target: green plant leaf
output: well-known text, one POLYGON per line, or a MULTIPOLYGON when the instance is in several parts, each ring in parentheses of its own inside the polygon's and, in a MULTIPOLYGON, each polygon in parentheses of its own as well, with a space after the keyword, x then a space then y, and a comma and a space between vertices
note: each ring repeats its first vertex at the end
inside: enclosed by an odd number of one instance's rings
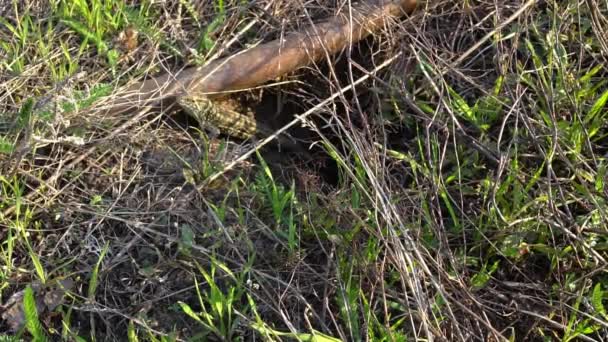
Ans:
POLYGON ((91 279, 89 284, 88 293, 88 297, 91 302, 94 298, 97 286, 98 280, 98 273, 103 259, 109 247, 109 243, 107 241, 101 252, 97 262, 94 267, 92 272, 91 279))
POLYGON ((607 316, 606 310, 603 304, 604 290, 603 292, 601 283, 597 283, 594 287, 592 293, 591 301, 594 308, 604 319, 608 319, 608 314, 607 316))
POLYGON ((178 303, 183 312, 187 314, 190 317, 194 319, 199 322, 204 324, 200 318, 199 315, 194 312, 189 305, 183 302, 179 301, 178 303))
POLYGON ((484 287, 491 278, 491 276, 497 269, 499 265, 500 261, 495 261, 492 265, 488 271, 487 264, 485 264, 480 271, 471 278, 471 283, 475 289, 480 289, 484 287))
POLYGON ((31 287, 27 286, 24 293, 23 302, 24 314, 26 322, 26 328, 33 338, 33 341, 37 342, 41 342, 46 341, 46 336, 39 320, 34 293, 31 287))
POLYGON ((127 337, 129 342, 138 342, 137 332, 136 332, 134 324, 132 320, 130 320, 127 329, 127 337))
POLYGON ((595 119, 595 118, 602 110, 608 101, 608 90, 606 90, 595 102, 588 113, 585 117, 584 122, 588 123, 595 119))
POLYGON ((74 20, 65 18, 66 19, 61 19, 61 22, 75 31, 82 36, 85 40, 89 40, 93 42, 96 46, 99 53, 104 54, 109 50, 107 45, 97 34, 93 32, 88 28, 80 23, 74 20))
POLYGON ((275 330, 270 327, 264 323, 252 323, 251 327, 256 330, 263 335, 268 336, 268 335, 283 336, 288 337, 295 338, 301 341, 310 342, 341 342, 342 340, 333 337, 314 330, 313 329, 313 333, 301 333, 283 332, 275 330))
POLYGON ((33 98, 29 98, 24 101, 24 102, 20 110, 19 115, 18 123, 19 127, 25 127, 30 123, 33 110, 33 109, 35 102, 33 98))
POLYGON ((39 279, 43 284, 46 283, 46 273, 38 256, 35 252, 30 245, 29 240, 25 239, 25 243, 28 250, 28 254, 30 257, 34 266, 34 268, 39 279))
POLYGON ((450 95, 453 99, 453 107, 456 112, 472 123, 477 124, 477 119, 473 110, 469 105, 464 98, 460 96, 457 92, 450 87, 448 87, 448 91, 450 95))

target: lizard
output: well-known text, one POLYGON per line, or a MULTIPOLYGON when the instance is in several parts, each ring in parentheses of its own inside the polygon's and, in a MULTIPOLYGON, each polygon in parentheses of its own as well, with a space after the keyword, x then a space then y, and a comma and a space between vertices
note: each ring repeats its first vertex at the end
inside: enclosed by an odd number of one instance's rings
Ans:
MULTIPOLYGON (((196 120, 203 129, 207 129, 214 135, 221 133, 238 139, 249 140, 249 139, 264 138, 274 134, 274 130, 267 126, 260 123, 252 116, 241 113, 230 106, 230 105, 213 100, 204 95, 190 94, 184 94, 176 98, 176 102, 185 112, 196 120)), ((278 137, 279 144, 291 147, 297 146, 294 141, 286 140, 284 134, 278 137)))

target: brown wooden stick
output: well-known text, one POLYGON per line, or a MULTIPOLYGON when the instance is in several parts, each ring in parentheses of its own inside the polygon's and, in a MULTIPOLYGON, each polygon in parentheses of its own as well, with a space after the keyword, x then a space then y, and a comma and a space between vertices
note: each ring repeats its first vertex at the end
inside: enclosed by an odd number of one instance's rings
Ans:
POLYGON ((109 108, 112 112, 121 112, 157 104, 162 100, 170 99, 185 92, 216 93, 225 91, 245 89, 263 84, 321 59, 327 54, 331 55, 381 29, 388 21, 410 13, 416 8, 416 0, 370 0, 358 4, 352 8, 352 18, 349 19, 348 13, 341 13, 324 22, 316 24, 300 32, 289 34, 280 40, 275 40, 258 46, 238 54, 214 61, 205 66, 187 68, 175 74, 166 74, 143 81, 130 87, 119 97, 114 99, 109 108))

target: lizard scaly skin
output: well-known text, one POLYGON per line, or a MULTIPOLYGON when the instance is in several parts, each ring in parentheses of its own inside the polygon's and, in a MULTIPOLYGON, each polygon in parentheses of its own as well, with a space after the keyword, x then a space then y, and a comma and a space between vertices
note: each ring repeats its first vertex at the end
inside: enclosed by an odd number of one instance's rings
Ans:
POLYGON ((260 127, 254 118, 244 115, 233 109, 216 103, 205 96, 195 95, 184 95, 177 98, 177 102, 187 113, 197 120, 202 128, 206 128, 217 129, 221 133, 241 139, 249 139, 269 132, 260 132, 260 127))
MULTIPOLYGON (((182 95, 177 98, 177 102, 186 113, 190 115, 198 121, 201 127, 240 139, 246 140, 260 138, 264 138, 274 134, 274 130, 257 122, 254 117, 245 115, 225 104, 216 102, 209 98, 203 95, 182 95)), ((301 150, 301 148, 292 138, 288 139, 289 135, 281 135, 276 137, 280 145, 301 150)))

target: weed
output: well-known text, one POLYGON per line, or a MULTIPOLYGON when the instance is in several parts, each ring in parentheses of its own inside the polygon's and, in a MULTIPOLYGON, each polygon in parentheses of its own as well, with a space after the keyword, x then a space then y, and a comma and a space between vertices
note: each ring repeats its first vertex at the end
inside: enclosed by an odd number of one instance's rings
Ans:
POLYGON ((197 264, 197 267, 209 287, 209 291, 201 292, 198 281, 194 280, 198 297, 199 304, 202 311, 199 313, 195 312, 187 303, 179 302, 180 307, 185 314, 194 319, 204 327, 204 332, 197 338, 205 338, 210 334, 225 340, 233 340, 240 321, 235 316, 234 307, 241 299, 244 293, 244 279, 247 275, 247 269, 236 277, 231 270, 217 260, 213 260, 209 273, 197 264), (228 276, 228 281, 225 286, 226 291, 222 291, 216 277, 216 269, 220 269, 228 276))

